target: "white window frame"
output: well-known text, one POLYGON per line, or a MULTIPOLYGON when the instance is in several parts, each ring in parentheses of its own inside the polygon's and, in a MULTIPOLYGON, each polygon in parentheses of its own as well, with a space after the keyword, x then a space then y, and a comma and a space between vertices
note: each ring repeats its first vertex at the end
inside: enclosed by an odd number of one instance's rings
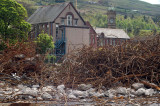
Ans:
POLYGON ((68 26, 72 26, 72 15, 67 15, 67 24, 68 26))

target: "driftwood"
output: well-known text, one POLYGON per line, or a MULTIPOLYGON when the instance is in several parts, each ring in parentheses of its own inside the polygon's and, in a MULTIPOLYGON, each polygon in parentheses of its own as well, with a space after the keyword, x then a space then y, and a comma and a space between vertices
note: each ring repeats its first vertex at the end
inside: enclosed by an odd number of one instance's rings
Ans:
MULTIPOLYGON (((156 36, 154 37, 148 38, 145 40, 136 40, 134 39, 122 44, 123 45, 113 46, 108 46, 96 49, 91 47, 85 47, 74 52, 73 52, 65 57, 65 61, 61 64, 61 66, 57 68, 58 73, 55 78, 55 83, 64 83, 69 86, 73 85, 73 80, 75 77, 74 83, 75 87, 77 84, 84 83, 88 83, 92 84, 97 87, 103 86, 110 87, 117 86, 117 84, 129 86, 133 83, 136 82, 140 82, 141 80, 145 80, 151 83, 154 83, 159 86, 160 84, 160 41, 160 36, 156 36)), ((160 89, 157 87, 152 85, 151 87, 153 87, 157 89, 160 89)))

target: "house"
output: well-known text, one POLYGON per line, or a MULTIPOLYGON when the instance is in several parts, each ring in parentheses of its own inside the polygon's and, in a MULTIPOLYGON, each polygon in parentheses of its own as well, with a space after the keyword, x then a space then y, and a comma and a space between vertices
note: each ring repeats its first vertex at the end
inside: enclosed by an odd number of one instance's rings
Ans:
POLYGON ((127 34, 123 29, 117 29, 103 28, 96 28, 95 30, 98 35, 97 42, 98 42, 97 46, 102 46, 111 45, 115 46, 116 45, 120 45, 121 43, 126 41, 130 39, 130 38, 127 34))
POLYGON ((116 46, 114 45, 119 45, 123 42, 125 42, 130 39, 130 38, 126 32, 122 29, 116 29, 116 12, 113 7, 110 7, 108 10, 107 14, 108 22, 108 28, 96 28, 94 29, 97 34, 97 46, 100 47, 110 45, 116 46))
POLYGON ((84 45, 90 46, 89 45, 90 35, 90 30, 86 23, 75 8, 71 2, 66 3, 66 2, 64 3, 60 3, 55 5, 43 6, 39 8, 31 15, 27 21, 32 24, 33 28, 32 26, 33 33, 31 33, 31 38, 35 38, 43 31, 53 37, 53 41, 55 42, 55 55, 60 57, 65 54, 75 49, 80 48, 84 45))

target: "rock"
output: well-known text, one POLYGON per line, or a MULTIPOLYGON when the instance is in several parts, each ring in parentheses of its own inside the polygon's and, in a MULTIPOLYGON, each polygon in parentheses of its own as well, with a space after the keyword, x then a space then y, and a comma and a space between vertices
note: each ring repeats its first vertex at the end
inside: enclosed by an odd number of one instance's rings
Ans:
POLYGON ((41 86, 37 85, 33 85, 32 88, 39 88, 41 86))
POLYGON ((87 91, 89 95, 89 96, 93 96, 96 92, 95 93, 96 89, 92 88, 91 88, 88 90, 87 91))
POLYGON ((81 97, 81 98, 89 96, 88 95, 88 93, 83 91, 75 90, 72 91, 73 95, 75 95, 77 97, 81 97))
POLYGON ((0 86, 1 87, 5 86, 5 83, 2 83, 1 81, 0 86))
POLYGON ((76 96, 71 93, 68 95, 69 100, 70 99, 76 99, 76 96))
POLYGON ((148 89, 145 91, 145 95, 148 96, 153 96, 155 93, 154 89, 148 89))
POLYGON ((144 95, 146 91, 144 88, 141 88, 136 91, 136 95, 139 96, 144 95))
POLYGON ((140 88, 144 88, 144 84, 142 83, 136 83, 132 84, 132 87, 137 90, 140 88))
POLYGON ((18 89, 14 89, 15 92, 18 92, 20 90, 18 89))
POLYGON ((111 89, 105 92, 104 93, 105 96, 111 98, 117 97, 116 96, 116 91, 117 90, 111 89))
POLYGON ((30 99, 33 99, 33 97, 31 96, 27 97, 30 99))
POLYGON ((126 95, 127 93, 127 89, 124 87, 119 87, 116 92, 119 94, 126 95))
POLYGON ((130 89, 129 91, 128 89, 128 93, 133 94, 131 95, 136 95, 136 91, 134 89, 130 89))
POLYGON ((37 100, 43 100, 42 97, 37 97, 37 100))
POLYGON ((16 87, 21 90, 22 90, 27 88, 28 87, 20 84, 16 87))
POLYGON ((47 87, 43 87, 42 90, 44 92, 50 92, 55 90, 55 87, 53 86, 45 86, 47 87))
POLYGON ((57 87, 58 91, 62 93, 66 92, 64 90, 65 86, 63 84, 58 86, 57 87))
POLYGON ((99 98, 101 97, 104 97, 106 95, 103 93, 97 92, 92 95, 99 98))
POLYGON ((2 90, 0 90, 0 94, 4 94, 4 91, 2 90))
POLYGON ((34 90, 28 87, 22 90, 23 94, 28 94, 33 96, 37 96, 38 94, 38 90, 34 90))
POLYGON ((85 85, 87 84, 81 84, 79 85, 78 86, 78 90, 80 90, 85 91, 90 89, 91 87, 92 89, 92 85, 90 84, 85 85))
POLYGON ((111 99, 113 98, 117 97, 111 93, 107 96, 111 99))
POLYGON ((134 98, 135 96, 136 95, 130 94, 129 93, 129 97, 134 98))
POLYGON ((52 97, 49 93, 45 92, 41 95, 44 100, 52 99, 52 97))

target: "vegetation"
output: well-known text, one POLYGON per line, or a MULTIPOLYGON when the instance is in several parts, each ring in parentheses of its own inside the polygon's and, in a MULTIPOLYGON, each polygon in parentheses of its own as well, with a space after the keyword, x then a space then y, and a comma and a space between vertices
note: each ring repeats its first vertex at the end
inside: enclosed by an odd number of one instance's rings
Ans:
MULTIPOLYGON (((142 16, 143 15, 139 16, 133 16, 135 15, 130 16, 124 15, 126 16, 121 15, 117 15, 117 18, 116 22, 117 28, 124 29, 131 37, 140 35, 138 36, 152 35, 157 33, 160 29, 156 23, 154 22, 150 16, 144 16, 146 15, 142 16)), ((100 27, 107 28, 107 15, 99 14, 100 13, 92 14, 84 14, 83 12, 82 16, 83 16, 85 20, 89 21, 94 27, 100 27)))
POLYGON ((37 44, 37 52, 41 54, 44 54, 49 50, 54 48, 54 45, 52 36, 50 36, 47 34, 42 33, 40 34, 39 35, 36 42, 37 44))
POLYGON ((0 7, 0 32, 1 38, 5 41, 9 39, 12 40, 18 40, 27 39, 28 32, 30 31, 31 27, 32 26, 23 19, 27 18, 27 12, 25 8, 20 4, 15 1, 11 0, 1 0, 0 7))

